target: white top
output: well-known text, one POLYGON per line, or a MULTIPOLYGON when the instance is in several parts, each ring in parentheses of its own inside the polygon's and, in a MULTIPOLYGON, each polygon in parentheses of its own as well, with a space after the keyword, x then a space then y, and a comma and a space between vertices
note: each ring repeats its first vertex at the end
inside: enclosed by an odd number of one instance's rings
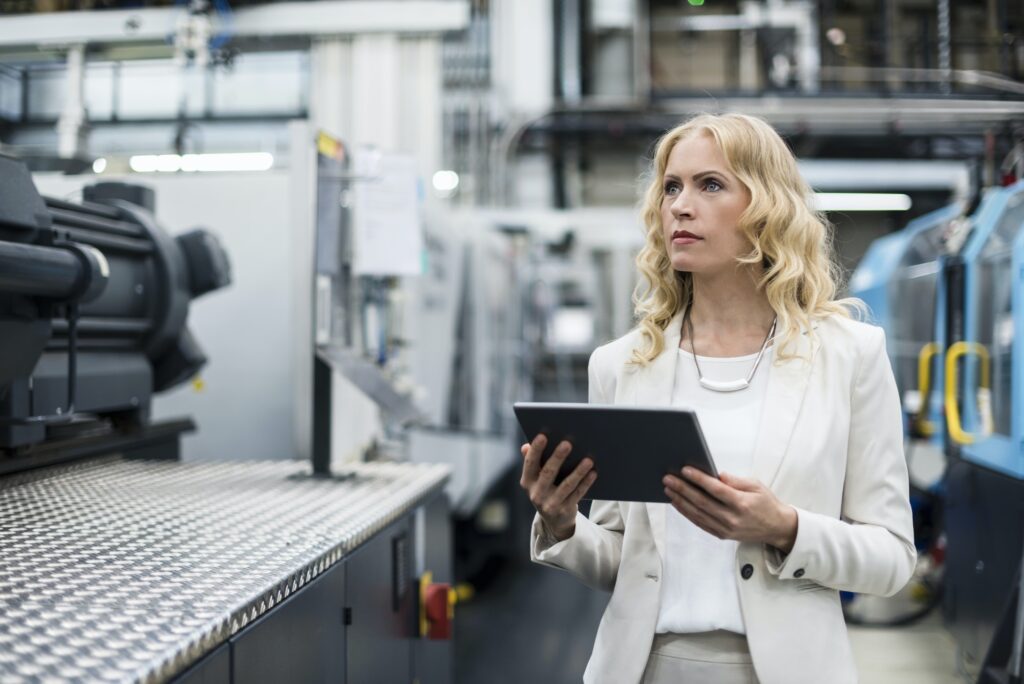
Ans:
MULTIPOLYGON (((659 612, 656 631, 660 633, 695 633, 722 629, 745 635, 745 628, 739 602, 735 559, 738 542, 719 539, 703 531, 666 503, 665 530, 654 530, 654 534, 663 534, 665 555, 659 612)), ((692 353, 680 349, 671 405, 694 409, 718 471, 749 478, 752 472, 753 454, 773 353, 771 347, 766 350, 748 388, 734 392, 716 392, 700 386, 692 353)), ((717 381, 743 379, 749 373, 757 354, 741 357, 721 358, 698 356, 703 377, 717 381)))

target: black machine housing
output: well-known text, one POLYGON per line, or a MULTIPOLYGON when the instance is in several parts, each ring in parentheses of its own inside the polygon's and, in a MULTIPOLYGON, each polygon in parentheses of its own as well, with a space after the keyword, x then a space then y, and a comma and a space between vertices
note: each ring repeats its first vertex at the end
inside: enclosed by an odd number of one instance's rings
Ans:
POLYGON ((230 284, 230 267, 226 253, 214 235, 201 228, 172 238, 154 219, 155 194, 149 187, 107 181, 86 186, 80 204, 40 196, 23 162, 0 154, 0 472, 6 458, 23 457, 72 435, 105 427, 107 432, 137 431, 148 424, 152 395, 190 380, 207 360, 186 325, 190 300, 230 284))

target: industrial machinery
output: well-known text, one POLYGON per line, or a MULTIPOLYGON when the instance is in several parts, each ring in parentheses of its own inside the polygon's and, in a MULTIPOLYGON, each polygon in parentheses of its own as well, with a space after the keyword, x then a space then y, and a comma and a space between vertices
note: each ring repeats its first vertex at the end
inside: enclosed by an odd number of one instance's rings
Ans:
POLYGON ((0 337, 4 342, 0 361, 0 473, 106 452, 143 450, 152 455, 177 456, 178 435, 192 427, 188 420, 152 425, 148 421, 152 395, 191 379, 207 360, 185 324, 191 300, 230 283, 230 264, 218 240, 207 230, 195 230, 173 238, 154 220, 155 195, 148 187, 119 183, 99 183, 85 187, 83 203, 40 197, 23 162, 0 155, 0 337))
POLYGON ((946 279, 949 289, 948 344, 944 356, 944 405, 949 465, 946 477, 946 532, 948 540, 946 618, 958 643, 969 658, 982 663, 980 681, 1000 681, 1005 672, 1020 681, 1024 628, 1024 604, 1019 600, 1024 534, 1024 372, 1024 227, 1024 181, 1008 187, 990 190, 972 220, 972 230, 957 257, 948 263, 946 279))
POLYGON ((870 247, 850 281, 851 294, 863 300, 870 309, 872 321, 886 330, 888 350, 900 396, 907 416, 907 434, 930 443, 942 445, 942 425, 940 420, 942 368, 934 365, 936 350, 944 336, 945 292, 941 274, 947 239, 962 212, 961 205, 955 203, 914 219, 903 230, 876 240, 870 247))
POLYGON ((1018 599, 1024 524, 1024 417, 1019 408, 1024 397, 1024 338, 1013 333, 1024 329, 1024 181, 1010 186, 986 191, 968 218, 956 204, 918 218, 901 231, 874 242, 851 281, 851 291, 869 304, 874 322, 886 329, 893 366, 905 410, 912 493, 927 494, 942 510, 932 515, 943 531, 945 566, 942 594, 946 620, 959 646, 965 665, 977 669, 983 682, 999 671, 1020 674, 1022 631, 1018 599), (940 456, 933 482, 924 489, 915 480, 915 461, 923 454, 940 456))
MULTIPOLYGON (((191 379, 207 359, 185 325, 191 300, 230 282, 229 260, 217 239, 201 229, 172 238, 154 219, 154 191, 131 184, 101 183, 85 187, 82 203, 42 198, 21 161, 0 155, 0 578, 0 680, 239 682, 316 681, 451 681, 451 550, 447 499, 441 494, 450 472, 444 466, 389 463, 352 464, 328 478, 315 474, 306 460, 255 461, 224 454, 220 461, 178 461, 178 440, 192 421, 151 422, 152 396, 191 379)), ((237 330, 238 343, 248 342, 248 330, 237 330)))

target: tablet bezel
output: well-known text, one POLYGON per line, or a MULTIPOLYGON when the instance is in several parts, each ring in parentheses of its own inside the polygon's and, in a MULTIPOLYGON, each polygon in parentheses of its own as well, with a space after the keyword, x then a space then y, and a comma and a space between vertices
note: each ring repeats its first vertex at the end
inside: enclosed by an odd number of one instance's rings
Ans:
POLYGON ((718 473, 695 412, 690 409, 663 406, 653 407, 576 403, 516 402, 513 407, 521 428, 529 443, 542 431, 549 437, 541 462, 546 462, 559 442, 566 438, 575 444, 555 480, 557 485, 588 455, 593 461, 598 477, 583 499, 667 503, 662 477, 670 473, 678 476, 684 466, 691 465, 717 478, 718 473))

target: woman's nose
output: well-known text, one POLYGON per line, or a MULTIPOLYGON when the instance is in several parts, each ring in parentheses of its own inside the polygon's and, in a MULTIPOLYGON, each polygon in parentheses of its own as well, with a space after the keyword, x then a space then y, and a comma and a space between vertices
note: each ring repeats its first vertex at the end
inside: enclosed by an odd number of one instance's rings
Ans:
POLYGON ((670 209, 675 217, 687 217, 692 216, 692 203, 688 193, 681 190, 670 205, 670 209))

